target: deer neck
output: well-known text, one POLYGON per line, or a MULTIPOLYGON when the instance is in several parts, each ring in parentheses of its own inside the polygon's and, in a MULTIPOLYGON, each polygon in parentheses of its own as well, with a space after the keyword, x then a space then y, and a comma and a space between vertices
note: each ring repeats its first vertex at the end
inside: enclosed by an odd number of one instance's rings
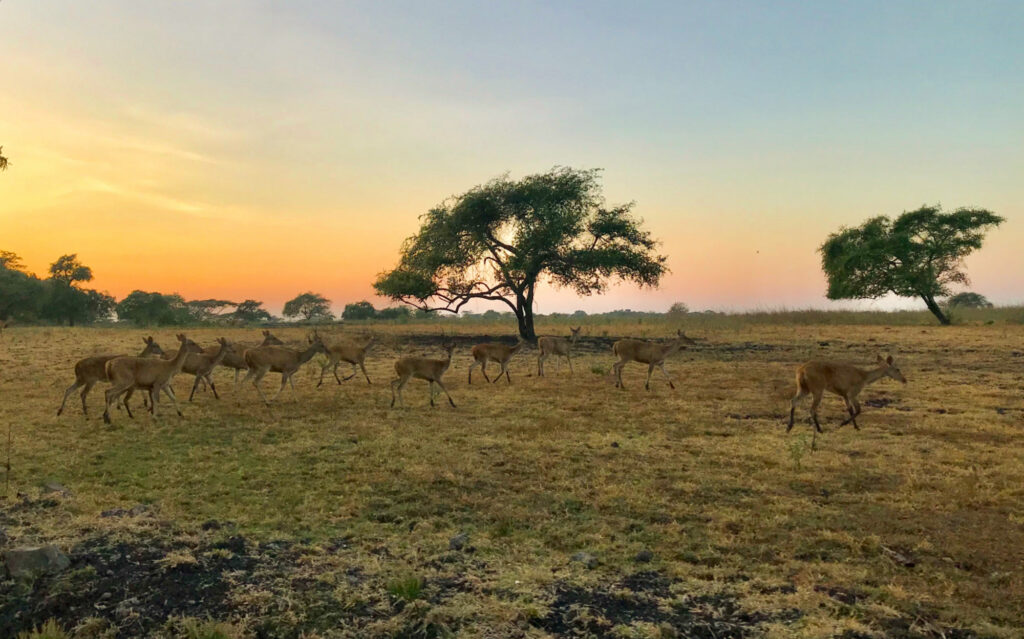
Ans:
POLYGON ((886 377, 888 367, 880 367, 878 368, 872 369, 865 371, 861 371, 864 380, 863 383, 864 386, 871 384, 885 377, 886 377))
POLYGON ((211 361, 212 365, 214 367, 220 364, 226 357, 228 353, 228 347, 226 344, 222 344, 220 349, 215 355, 211 361))
POLYGON ((181 371, 189 353, 189 344, 184 341, 175 356, 172 360, 170 360, 171 369, 175 374, 181 371))
POLYGON ((318 351, 317 347, 311 344, 307 349, 299 354, 298 359, 298 363, 300 366, 311 360, 318 351))

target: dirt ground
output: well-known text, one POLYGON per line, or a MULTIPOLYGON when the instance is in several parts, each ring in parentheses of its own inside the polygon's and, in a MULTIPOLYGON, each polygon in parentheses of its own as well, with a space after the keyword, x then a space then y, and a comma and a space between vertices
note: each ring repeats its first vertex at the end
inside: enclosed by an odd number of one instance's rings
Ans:
MULTIPOLYGON (((611 341, 622 335, 668 338, 675 325, 606 326, 585 324, 571 374, 550 360, 540 378, 532 345, 511 362, 511 383, 466 382, 470 345, 489 339, 515 342, 501 326, 455 330, 458 346, 445 380, 458 407, 429 407, 426 382, 410 381, 403 409, 389 409, 394 358, 403 354, 434 354, 452 334, 433 325, 348 327, 323 330, 328 342, 379 336, 366 361, 372 385, 359 375, 339 386, 329 372, 318 389, 322 355, 314 358, 273 406, 264 406, 251 386, 233 388, 230 370, 215 373, 221 401, 203 391, 176 416, 165 398, 155 419, 138 407, 135 420, 113 410, 113 426, 102 424, 103 384, 93 389, 86 418, 75 394, 61 418, 54 416, 77 359, 100 352, 139 352, 144 334, 173 351, 175 330, 11 328, 0 343, 0 457, 11 464, 0 505, 0 549, 53 543, 70 557, 72 566, 61 574, 0 582, 0 637, 16 636, 51 620, 73 637, 845 637, 1022 637, 1024 615, 1024 326, 715 326, 704 323, 687 331, 700 341, 667 361, 675 391, 656 373, 649 392, 643 389, 646 366, 627 365, 624 391, 613 387, 611 341), (910 384, 882 380, 864 390, 861 429, 839 428, 843 401, 827 396, 814 448, 805 402, 792 433, 784 432, 796 366, 813 357, 867 364, 891 352, 910 384)), ((255 343, 259 330, 202 328, 185 332, 207 346, 219 336, 255 343)), ((289 327, 274 333, 301 349, 307 331, 289 327)), ((185 400, 193 380, 178 377, 175 394, 185 400)), ((279 376, 270 374, 263 390, 276 392, 279 376)))

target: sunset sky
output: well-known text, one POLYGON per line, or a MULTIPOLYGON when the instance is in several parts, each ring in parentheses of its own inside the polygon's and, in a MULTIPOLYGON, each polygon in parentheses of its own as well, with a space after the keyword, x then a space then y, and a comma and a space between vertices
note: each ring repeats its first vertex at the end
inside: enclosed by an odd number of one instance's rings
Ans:
POLYGON ((632 202, 662 246, 672 272, 655 292, 620 285, 605 295, 581 299, 567 291, 545 291, 536 311, 663 310, 676 300, 696 309, 829 308, 816 249, 830 232, 878 214, 894 215, 927 204, 985 207, 1007 218, 967 265, 973 288, 998 303, 1024 303, 1024 2, 323 2, 3 0, 0 4, 0 142, 11 166, 0 177, 0 248, 16 252, 38 273, 62 253, 75 252, 96 274, 92 286, 120 297, 135 289, 179 293, 187 298, 261 299, 276 314, 284 301, 307 289, 327 295, 336 307, 371 297, 375 274, 394 265, 401 240, 418 229, 418 216, 447 197, 508 171, 514 178, 560 165, 602 169, 608 203, 632 202))

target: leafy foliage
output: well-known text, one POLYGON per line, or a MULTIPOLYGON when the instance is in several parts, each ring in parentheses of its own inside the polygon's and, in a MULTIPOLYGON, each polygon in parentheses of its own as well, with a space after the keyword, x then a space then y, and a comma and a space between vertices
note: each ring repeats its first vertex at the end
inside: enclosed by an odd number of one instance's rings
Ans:
POLYGON ((458 313, 471 299, 504 302, 516 315, 522 337, 534 338, 533 311, 535 288, 542 281, 586 295, 604 291, 610 279, 630 280, 642 286, 656 286, 666 270, 664 256, 655 254, 656 243, 631 214, 632 204, 604 208, 597 170, 577 170, 560 166, 546 173, 531 175, 515 182, 506 175, 445 201, 422 216, 420 233, 405 240, 397 268, 381 274, 374 285, 379 294, 418 308, 458 313))
POLYGON ((1004 219, 986 210, 963 208, 944 214, 939 206, 925 206, 917 210, 904 213, 895 220, 882 216, 870 219, 859 227, 843 229, 830 235, 820 248, 823 268, 828 279, 827 298, 832 299, 865 299, 881 297, 890 293, 906 297, 920 297, 943 325, 949 323, 935 299, 947 295, 952 284, 965 284, 969 282, 962 268, 963 258, 980 247, 988 229, 1001 223, 1004 219))
POLYGON ((377 312, 373 305, 369 302, 364 300, 359 302, 347 304, 344 308, 342 315, 343 319, 348 320, 363 320, 372 319, 376 316, 377 312))
POLYGON ((983 295, 973 292, 963 292, 950 297, 946 302, 946 306, 950 308, 992 308, 993 304, 986 299, 983 295))
POLYGON ((6 171, 9 165, 9 161, 7 157, 3 155, 2 150, 2 146, 0 146, 0 171, 6 171))
POLYGON ((268 321, 272 318, 269 312, 262 308, 262 302, 257 300, 247 299, 237 305, 233 314, 235 319, 246 322, 255 322, 268 321))
POLYGON ((317 293, 307 292, 299 295, 286 303, 283 309, 284 316, 289 317, 295 317, 302 316, 305 321, 313 321, 332 320, 334 317, 330 310, 330 300, 317 293))
POLYGON ((194 319, 182 297, 176 294, 167 295, 156 292, 147 292, 139 290, 135 290, 117 304, 116 309, 118 318, 123 321, 130 321, 140 326, 163 325, 180 325, 189 323, 194 319))

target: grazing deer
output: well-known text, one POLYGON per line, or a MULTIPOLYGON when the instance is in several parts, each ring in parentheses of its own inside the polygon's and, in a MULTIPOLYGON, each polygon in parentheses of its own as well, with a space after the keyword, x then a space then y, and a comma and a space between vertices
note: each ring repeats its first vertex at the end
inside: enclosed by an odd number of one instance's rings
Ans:
POLYGON ((469 379, 467 383, 471 384, 472 378, 472 372, 475 367, 479 366, 486 380, 492 383, 497 382, 504 375, 510 385, 510 379, 507 367, 511 358, 522 349, 526 342, 520 337, 514 347, 498 343, 488 343, 478 344, 472 347, 471 352, 474 362, 470 365, 468 373, 469 379), (497 377, 493 380, 489 379, 486 373, 486 366, 490 360, 499 363, 501 368, 497 377))
POLYGON ((190 403, 201 380, 205 380, 209 384, 215 399, 219 399, 211 374, 215 367, 221 363, 230 354, 235 352, 232 344, 222 337, 216 340, 221 345, 216 353, 189 353, 182 370, 185 374, 191 374, 195 376, 193 386, 189 396, 190 403))
POLYGON ((244 356, 249 371, 242 384, 251 379, 259 394, 266 404, 270 404, 260 388, 259 383, 267 372, 277 372, 281 374, 281 387, 272 399, 276 400, 287 384, 291 383, 294 392, 293 374, 304 364, 318 353, 327 353, 327 348, 318 333, 314 332, 312 336, 308 338, 309 346, 306 350, 301 352, 291 348, 275 345, 252 348, 245 351, 244 356))
MULTIPOLYGON (((179 417, 183 416, 177 404, 175 396, 167 391, 169 385, 175 375, 180 373, 192 346, 184 334, 178 334, 177 337, 181 344, 177 353, 172 359, 155 358, 119 357, 109 360, 105 366, 106 374, 113 386, 105 392, 106 402, 103 418, 105 423, 111 424, 109 412, 110 405, 122 395, 133 391, 138 388, 148 391, 149 401, 149 409, 155 418, 156 406, 160 391, 164 391, 171 400, 179 417)), ((130 418, 134 417, 126 401, 125 408, 130 418)))
POLYGON ((613 371, 616 377, 616 387, 624 388, 622 381, 622 370, 626 364, 632 361, 648 364, 648 372, 645 386, 645 390, 650 390, 649 384, 653 370, 656 366, 661 370, 671 389, 676 388, 664 368, 664 361, 670 355, 680 350, 685 345, 695 345, 695 341, 687 337, 681 330, 677 330, 677 338, 667 343, 656 343, 633 339, 624 339, 616 341, 612 348, 614 354, 620 358, 618 362, 613 364, 613 371))
POLYGON ((441 360, 417 357, 409 357, 401 358, 395 362, 395 370, 398 376, 391 384, 392 395, 391 408, 395 406, 396 388, 399 403, 404 407, 404 401, 402 397, 402 390, 411 378, 422 379, 428 381, 431 407, 435 405, 433 385, 437 384, 446 395, 452 407, 456 407, 453 400, 440 379, 450 366, 452 353, 456 346, 455 342, 450 342, 445 348, 446 358, 441 360))
MULTIPOLYGON (((84 415, 88 415, 86 401, 88 394, 96 383, 109 381, 106 371, 107 362, 116 358, 128 356, 123 354, 94 356, 81 359, 74 365, 75 382, 65 391, 62 402, 57 412, 57 417, 62 414, 69 396, 80 387, 84 387, 81 393, 82 410, 84 415)), ((147 357, 151 355, 162 356, 164 352, 151 336, 142 338, 146 345, 142 351, 137 357, 147 357)))
POLYGON ((540 337, 538 340, 538 376, 544 376, 543 365, 544 360, 552 355, 559 356, 565 356, 569 362, 570 374, 574 374, 570 353, 572 346, 576 344, 581 327, 574 328, 570 327, 571 335, 569 338, 556 337, 540 337))
POLYGON ((245 345, 235 343, 231 352, 221 361, 220 365, 225 367, 234 369, 234 386, 237 390, 240 372, 249 370, 244 357, 246 351, 252 348, 268 346, 283 346, 284 342, 271 334, 269 330, 263 330, 262 333, 264 337, 263 341, 257 346, 245 345))
POLYGON ((793 428, 796 404, 809 393, 813 396, 811 411, 814 425, 817 433, 823 432, 820 425, 817 412, 824 391, 827 390, 843 398, 850 417, 841 423, 840 427, 852 422, 855 428, 860 430, 855 418, 861 413, 861 406, 857 398, 865 386, 886 377, 906 384, 907 380, 895 364, 891 355, 884 359, 878 354, 875 368, 867 370, 845 363, 814 361, 807 362, 798 369, 796 374, 797 392, 791 401, 791 409, 787 432, 793 428))
POLYGON ((358 346, 351 344, 335 344, 328 347, 328 361, 322 368, 320 379, 317 385, 318 389, 322 385, 325 372, 328 368, 332 368, 334 376, 339 384, 352 378, 357 374, 357 365, 364 375, 368 384, 372 384, 365 369, 364 362, 368 350, 377 340, 372 335, 364 345, 358 346), (340 380, 336 370, 342 361, 352 365, 352 374, 340 380))

